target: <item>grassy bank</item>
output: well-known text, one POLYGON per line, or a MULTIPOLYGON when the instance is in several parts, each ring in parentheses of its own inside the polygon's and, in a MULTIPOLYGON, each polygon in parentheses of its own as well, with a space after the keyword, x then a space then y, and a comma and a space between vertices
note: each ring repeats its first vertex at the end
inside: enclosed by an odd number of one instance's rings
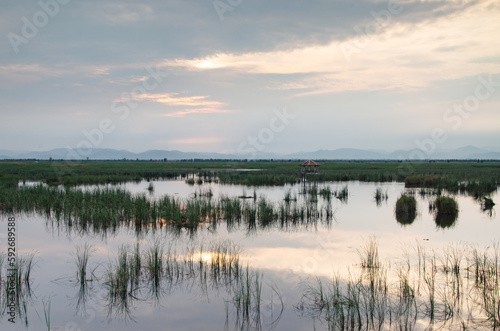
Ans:
MULTIPOLYGON (((280 161, 233 162, 229 161, 195 162, 91 161, 72 162, 54 161, 21 161, 13 162, 2 161, 0 165, 0 181, 42 181, 49 184, 63 184, 67 185, 108 183, 149 179, 185 177, 195 173, 201 177, 218 177, 225 183, 252 185, 278 185, 295 182, 301 179, 299 162, 295 161, 284 162, 280 161)), ((318 173, 308 174, 308 179, 316 181, 346 181, 351 180, 383 182, 388 181, 396 181, 405 182, 408 187, 442 187, 468 190, 473 189, 458 185, 464 181, 479 183, 489 189, 496 188, 500 177, 500 162, 386 162, 349 162, 322 162, 318 173)))

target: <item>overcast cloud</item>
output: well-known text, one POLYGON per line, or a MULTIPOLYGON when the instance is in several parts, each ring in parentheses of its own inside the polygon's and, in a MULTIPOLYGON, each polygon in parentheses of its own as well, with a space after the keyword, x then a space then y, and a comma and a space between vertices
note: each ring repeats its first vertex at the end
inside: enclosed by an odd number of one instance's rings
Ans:
POLYGON ((347 147, 393 150, 414 148, 437 131, 447 136, 435 143, 443 148, 467 145, 496 146, 500 140, 500 47, 498 35, 500 28, 500 3, 496 0, 462 1, 381 1, 217 0, 119 1, 43 0, 39 1, 3 1, 0 5, 0 149, 25 150, 47 150, 60 147, 76 147, 85 140, 95 147, 125 149, 135 152, 156 149, 208 152, 237 152, 248 139, 269 128, 273 137, 264 136, 264 151, 285 153, 347 147), (291 116, 284 122, 272 122, 278 110, 291 116), (89 139, 96 129, 102 131, 102 139, 89 139))

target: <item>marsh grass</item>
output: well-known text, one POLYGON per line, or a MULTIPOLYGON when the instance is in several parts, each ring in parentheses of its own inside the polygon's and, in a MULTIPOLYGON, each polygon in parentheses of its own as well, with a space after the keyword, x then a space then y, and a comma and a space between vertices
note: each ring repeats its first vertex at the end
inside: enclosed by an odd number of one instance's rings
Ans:
POLYGON ((494 201, 490 198, 486 197, 483 197, 482 200, 481 204, 483 211, 491 211, 495 205, 494 201))
POLYGON ((388 196, 387 191, 384 192, 381 187, 377 187, 375 192, 374 195, 374 200, 376 201, 376 205, 379 206, 381 206, 383 202, 388 200, 388 196))
POLYGON ((347 203, 349 195, 349 193, 348 186, 346 185, 339 189, 334 192, 334 196, 342 202, 347 203))
POLYGON ((459 211, 458 204, 453 197, 440 196, 436 198, 436 199, 430 209, 435 212, 435 222, 438 227, 443 228, 448 228, 453 226, 458 217, 459 211))
POLYGON ((115 233, 122 227, 130 227, 138 232, 146 229, 166 226, 175 230, 186 228, 196 230, 200 225, 209 224, 214 228, 219 221, 225 221, 226 226, 231 229, 244 223, 250 231, 277 225, 283 228, 300 225, 311 226, 320 222, 329 222, 333 214, 332 207, 318 209, 317 199, 309 199, 299 202, 290 196, 283 202, 287 205, 276 204, 263 197, 251 199, 240 199, 236 197, 226 197, 212 198, 210 191, 201 191, 193 198, 182 199, 170 196, 165 196, 155 199, 142 194, 133 194, 118 188, 102 188, 87 190, 68 188, 58 188, 39 185, 23 187, 15 191, 10 191, 11 195, 0 196, 0 208, 4 211, 34 213, 44 215, 53 227, 64 227, 69 231, 80 233, 115 233))
POLYGON ((369 237, 367 244, 360 250, 356 250, 360 258, 362 268, 379 268, 381 264, 379 259, 378 246, 377 241, 375 237, 369 237))
MULTIPOLYGON (((164 271, 164 247, 159 241, 155 241, 149 248, 146 252, 145 257, 145 267, 152 290, 156 297, 158 296, 160 288, 160 282, 162 278, 164 271)), ((138 272, 133 270, 137 262, 137 258, 132 257, 130 261, 130 267, 131 273, 131 277, 135 277, 133 276, 138 272)))
MULTIPOLYGON (((2 274, 4 261, 6 260, 6 255, 4 253, 0 253, 0 284, 2 284, 2 274)), ((1 292, 1 288, 0 290, 1 292)))
POLYGON ((321 188, 319 192, 320 195, 326 202, 330 203, 331 200, 334 194, 334 193, 328 185, 327 187, 321 188))
POLYGON ((42 300, 43 319, 42 318, 38 312, 37 313, 40 319, 45 323, 47 330, 48 331, 52 330, 51 329, 51 298, 49 297, 47 302, 44 300, 42 300))
MULTIPOLYGON (((86 281, 92 280, 93 277, 89 278, 88 279, 87 272, 89 259, 94 251, 92 244, 86 243, 84 245, 75 247, 74 259, 76 266, 76 276, 79 283, 83 286, 88 282, 86 281)), ((92 277, 92 272, 91 275, 92 277)))
POLYGON ((416 217, 417 211, 417 204, 416 200, 413 196, 407 195, 403 195, 397 200, 395 209, 396 219, 400 224, 404 225, 408 225, 413 223, 416 217))
POLYGON ((110 317, 115 316, 123 316, 132 319, 131 314, 131 307, 133 302, 137 300, 136 293, 139 288, 135 280, 133 272, 132 261, 129 257, 129 250, 127 246, 121 246, 114 264, 109 264, 105 274, 104 284, 107 289, 108 315, 110 317))
MULTIPOLYGON (((292 202, 296 202, 297 200, 296 196, 293 196, 290 189, 288 189, 285 193, 284 199, 283 200, 288 204, 290 204, 292 202)), ((254 200, 256 200, 256 194, 254 191, 254 200)))
POLYGON ((242 274, 241 280, 234 291, 233 304, 236 311, 236 324, 242 329, 261 329, 261 324, 262 294, 263 278, 262 274, 257 271, 251 271, 248 266, 242 274))
POLYGON ((147 189, 150 194, 153 194, 154 192, 154 186, 152 182, 150 182, 147 189))
MULTIPOLYGON (((500 326, 499 280, 500 270, 500 246, 496 244, 483 250, 463 245, 448 246, 428 254, 422 245, 417 244, 414 255, 405 254, 401 262, 380 264, 379 268, 364 268, 362 263, 358 273, 349 271, 348 277, 340 277, 337 273, 330 282, 318 279, 304 290, 303 299, 295 309, 326 321, 329 330, 413 330, 418 329, 427 323, 427 329, 454 330, 462 329, 497 330, 500 326)), ((373 241, 369 240, 363 251, 367 251, 373 241)))
POLYGON ((35 264, 34 262, 35 254, 31 253, 25 256, 19 256, 13 266, 4 262, 5 268, 5 275, 0 284, 0 290, 1 316, 9 310, 14 310, 18 318, 27 326, 28 324, 27 308, 31 303, 33 299, 32 283, 31 274, 35 264))

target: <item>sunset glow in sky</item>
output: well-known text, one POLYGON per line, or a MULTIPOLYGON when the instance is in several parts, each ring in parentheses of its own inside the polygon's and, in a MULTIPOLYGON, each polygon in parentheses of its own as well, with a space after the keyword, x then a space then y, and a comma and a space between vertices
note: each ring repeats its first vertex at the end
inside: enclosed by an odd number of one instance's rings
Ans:
POLYGON ((76 148, 84 140, 92 142, 93 147, 124 149, 136 152, 152 149, 236 153, 243 142, 269 128, 273 131, 272 139, 265 138, 265 152, 285 153, 349 147, 382 150, 412 149, 439 131, 442 137, 435 144, 440 148, 454 148, 469 145, 483 147, 500 146, 500 2, 496 0, 407 0, 395 1, 365 0, 301 0, 148 0, 140 2, 125 0, 43 0, 39 1, 3 1, 0 5, 0 149, 40 151, 63 147, 76 148), (294 117, 278 130, 273 128, 276 112, 285 110, 294 117), (103 138, 91 140, 97 129, 103 138))

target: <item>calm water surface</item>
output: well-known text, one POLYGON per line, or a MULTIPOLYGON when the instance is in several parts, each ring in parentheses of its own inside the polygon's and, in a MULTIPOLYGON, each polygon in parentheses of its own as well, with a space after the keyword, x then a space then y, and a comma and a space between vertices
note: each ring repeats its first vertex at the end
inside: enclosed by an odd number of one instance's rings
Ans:
MULTIPOLYGON (((417 192, 418 216, 411 225, 401 225, 395 220, 394 207, 397 199, 405 190, 403 183, 372 183, 348 182, 319 184, 320 188, 329 186, 333 191, 348 186, 349 194, 346 202, 334 198, 330 203, 335 212, 333 220, 306 227, 270 228, 250 232, 245 227, 228 229, 222 221, 216 228, 202 225, 194 234, 184 230, 177 234, 167 228, 138 232, 121 227, 116 233, 84 234, 55 225, 39 215, 17 215, 17 245, 20 256, 35 252, 35 265, 32 271, 31 297, 27 301, 25 321, 18 319, 15 325, 8 322, 6 314, 0 317, 0 330, 47 330, 42 304, 50 302, 51 329, 62 330, 229 330, 250 329, 273 330, 326 330, 327 326, 320 320, 315 319, 298 309, 304 291, 317 277, 329 279, 336 273, 344 275, 359 265, 358 249, 362 248, 370 236, 378 240, 380 257, 384 261, 398 261, 405 251, 412 252, 417 243, 430 250, 438 250, 450 244, 471 245, 486 247, 499 241, 500 224, 494 208, 491 212, 483 212, 480 203, 471 197, 456 195, 460 211, 458 219, 448 228, 438 228, 428 207, 433 197, 421 197, 417 192), (180 259, 185 258, 190 250, 200 251, 220 242, 230 241, 241 248, 240 262, 253 274, 262 278, 262 301, 259 316, 253 315, 244 323, 236 308, 234 289, 229 285, 185 271, 181 278, 174 281, 163 281, 156 292, 144 284, 128 302, 127 310, 107 302, 106 272, 115 261, 121 246, 128 246, 132 249, 138 244, 143 253, 156 239, 180 259), (89 270, 94 270, 94 280, 87 285, 82 294, 80 284, 76 281, 75 248, 89 242, 94 250, 89 262, 89 270), (388 193, 388 200, 376 205, 374 194, 377 187, 388 193)), ((129 183, 120 186, 127 190, 155 198, 167 194, 191 199, 196 193, 212 190, 215 199, 220 196, 259 196, 279 203, 288 192, 300 202, 304 200, 302 184, 279 187, 246 187, 235 185, 221 185, 214 183, 191 186, 180 180, 153 182, 154 192, 148 192, 149 182, 129 183)), ((1 252, 6 252, 6 215, 1 220, 1 252)), ((328 203, 317 197, 320 208, 328 203)), ((210 252, 205 252, 203 259, 211 260, 210 252)), ((493 201, 499 201, 497 192, 492 195, 493 201)))

